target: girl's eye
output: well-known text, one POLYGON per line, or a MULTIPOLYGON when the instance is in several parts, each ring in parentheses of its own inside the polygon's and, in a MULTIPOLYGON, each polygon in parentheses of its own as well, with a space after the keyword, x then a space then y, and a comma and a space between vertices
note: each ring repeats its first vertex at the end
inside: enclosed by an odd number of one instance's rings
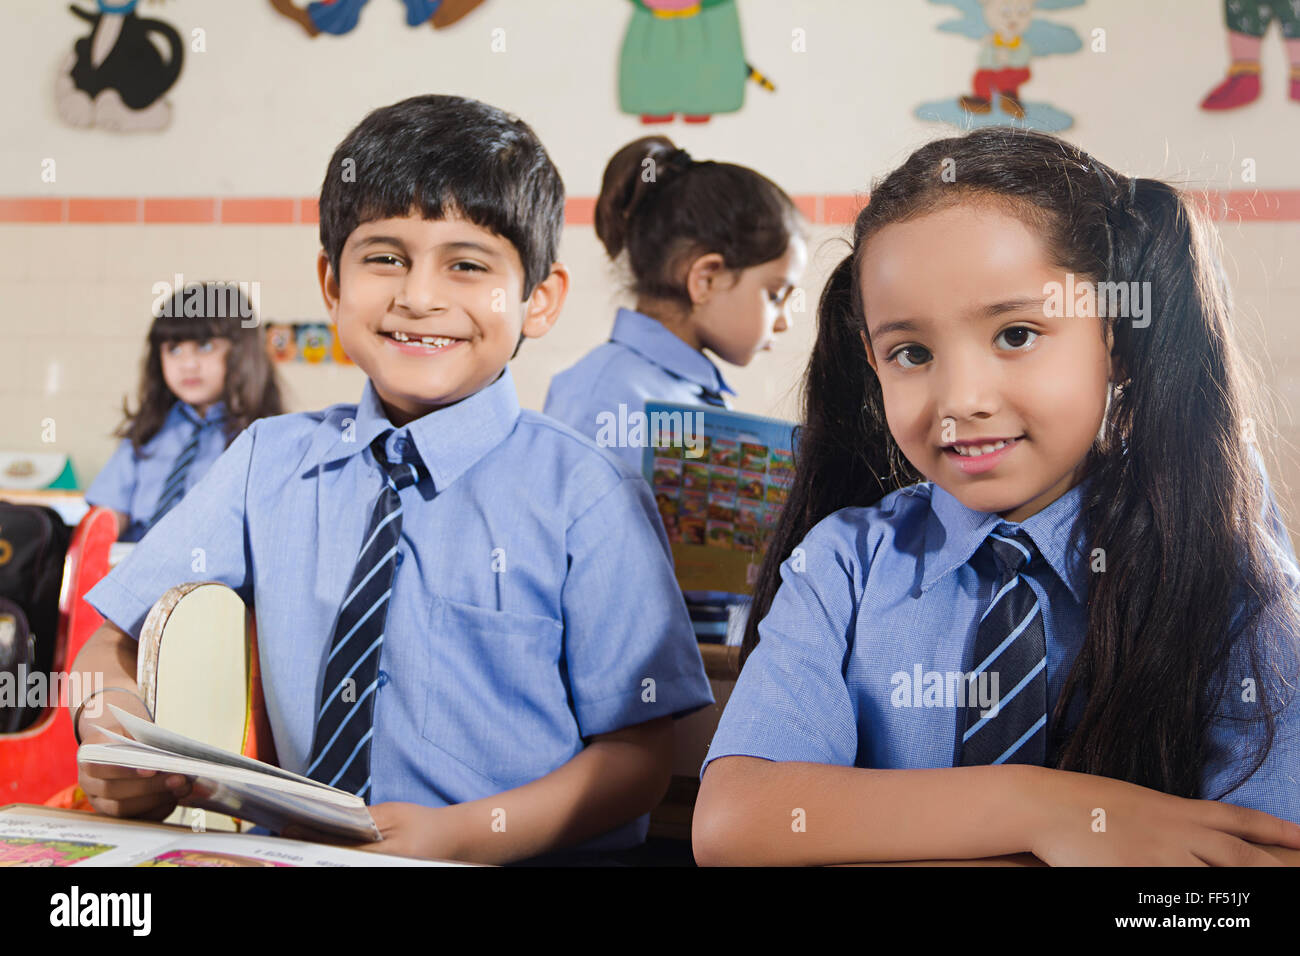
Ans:
POLYGON ((889 356, 889 360, 899 359, 898 365, 903 368, 914 368, 925 362, 920 362, 913 364, 909 364, 910 358, 906 363, 902 360, 906 353, 913 352, 919 352, 924 354, 928 360, 929 350, 919 346, 904 346, 893 353, 889 356))
POLYGON ((1022 350, 1036 340, 1040 333, 1034 331, 1025 327, 1015 327, 1004 330, 999 337, 1006 336, 1015 336, 1018 340, 1021 335, 1033 336, 1026 341, 1022 341, 1018 344, 1012 343, 1009 339, 1008 342, 1013 350, 1022 350))
POLYGON ((198 351, 203 352, 209 352, 214 348, 214 343, 210 340, 203 340, 197 344, 198 351))
POLYGON ((484 267, 476 263, 469 261, 460 261, 453 264, 452 268, 462 271, 472 271, 483 272, 487 271, 484 267))
POLYGON ((368 263, 374 263, 384 265, 402 265, 401 260, 395 256, 388 254, 383 254, 370 257, 365 260, 368 263))

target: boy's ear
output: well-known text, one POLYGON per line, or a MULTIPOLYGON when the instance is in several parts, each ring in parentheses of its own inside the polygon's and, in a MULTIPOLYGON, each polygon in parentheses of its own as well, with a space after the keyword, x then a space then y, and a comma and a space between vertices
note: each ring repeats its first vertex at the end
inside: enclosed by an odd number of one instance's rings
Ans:
POLYGON ((535 288, 525 304, 525 311, 521 332, 526 337, 538 339, 551 329, 557 320, 568 292, 570 279, 567 268, 561 263, 553 263, 550 274, 535 288))
POLYGON ((323 300, 332 323, 337 325, 337 313, 340 294, 338 279, 331 268, 328 255, 323 248, 318 253, 317 269, 323 300))

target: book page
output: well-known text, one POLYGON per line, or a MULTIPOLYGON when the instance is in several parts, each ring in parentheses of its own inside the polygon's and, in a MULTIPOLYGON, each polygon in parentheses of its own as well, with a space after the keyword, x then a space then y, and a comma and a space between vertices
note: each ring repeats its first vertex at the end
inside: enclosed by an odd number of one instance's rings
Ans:
POLYGON ((163 866, 334 866, 338 867, 469 866, 474 864, 421 860, 281 838, 243 834, 188 832, 176 827, 105 821, 109 819, 95 814, 77 814, 85 820, 35 808, 13 808, 0 813, 0 867, 54 866, 63 867, 163 866))
POLYGON ((327 790, 334 790, 321 782, 242 755, 223 750, 174 732, 122 710, 109 702, 109 709, 119 720, 124 728, 135 740, 161 750, 178 755, 274 776, 327 790))

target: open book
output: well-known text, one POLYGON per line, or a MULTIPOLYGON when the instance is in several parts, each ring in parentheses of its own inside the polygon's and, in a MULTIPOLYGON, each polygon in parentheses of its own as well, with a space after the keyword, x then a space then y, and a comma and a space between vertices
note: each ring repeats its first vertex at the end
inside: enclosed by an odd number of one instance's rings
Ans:
POLYGON ((293 823, 341 837, 370 842, 382 838, 364 801, 357 796, 280 768, 188 738, 107 704, 133 739, 99 728, 100 732, 114 742, 81 744, 77 761, 179 774, 192 779, 192 793, 182 801, 184 805, 222 813, 266 827, 276 833, 293 823))

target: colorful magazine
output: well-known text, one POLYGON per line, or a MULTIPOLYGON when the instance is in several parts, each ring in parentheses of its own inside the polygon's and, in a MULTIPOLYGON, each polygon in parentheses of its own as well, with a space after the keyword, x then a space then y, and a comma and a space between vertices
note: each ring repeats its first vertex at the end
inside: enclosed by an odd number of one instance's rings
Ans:
POLYGON ((794 423, 719 408, 652 401, 645 406, 646 445, 643 455, 643 474, 651 485, 672 550, 678 583, 690 599, 700 601, 732 599, 751 594, 768 540, 789 492, 794 472, 794 423))

